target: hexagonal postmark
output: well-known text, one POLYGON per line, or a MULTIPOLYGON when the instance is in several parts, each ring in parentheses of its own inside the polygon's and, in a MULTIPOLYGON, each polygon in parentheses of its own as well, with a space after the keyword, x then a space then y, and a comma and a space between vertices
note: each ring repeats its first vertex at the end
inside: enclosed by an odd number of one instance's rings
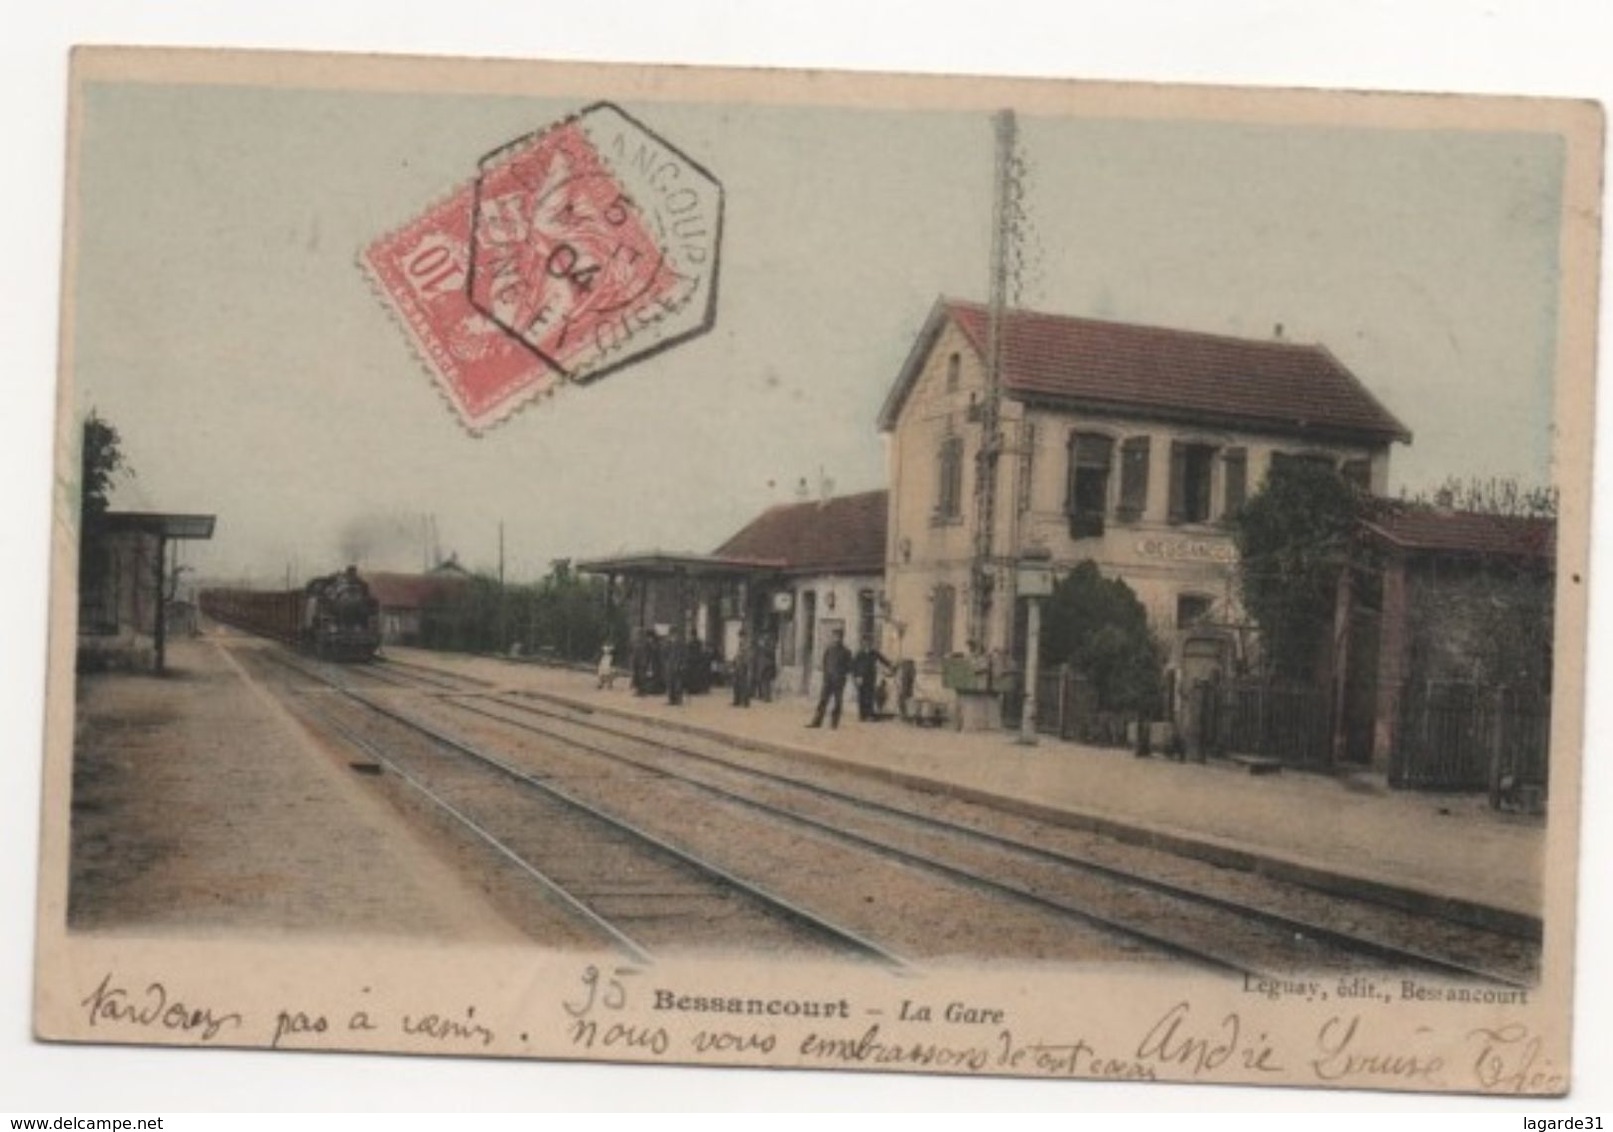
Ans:
POLYGON ((561 124, 509 143, 483 160, 477 183, 468 294, 478 310, 528 345, 570 380, 588 380, 709 329, 713 317, 722 196, 720 185, 704 170, 614 105, 597 104, 561 124))
POLYGON ((460 420, 474 433, 497 423, 522 404, 566 381, 586 382, 701 334, 714 324, 723 208, 722 187, 707 171, 616 106, 600 102, 555 125, 512 141, 482 158, 476 178, 408 224, 378 239, 360 257, 388 306, 393 309, 460 420))

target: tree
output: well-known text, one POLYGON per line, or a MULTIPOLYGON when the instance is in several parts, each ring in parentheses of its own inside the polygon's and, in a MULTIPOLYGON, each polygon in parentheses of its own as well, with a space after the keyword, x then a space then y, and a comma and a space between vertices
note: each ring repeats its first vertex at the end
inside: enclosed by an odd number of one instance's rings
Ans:
POLYGON ((102 419, 94 409, 84 421, 82 435, 80 492, 82 518, 86 527, 106 513, 112 488, 119 474, 133 475, 122 451, 120 434, 112 425, 102 419))
POLYGON ((81 442, 79 580, 80 595, 98 589, 103 582, 108 565, 105 555, 97 552, 95 540, 99 521, 109 509, 111 491, 119 475, 133 475, 124 456, 118 431, 92 410, 84 421, 81 442))
POLYGON ((496 577, 480 572, 436 596, 422 611, 421 638, 427 648, 492 653, 519 641, 523 652, 572 661, 592 661, 607 640, 620 645, 627 632, 621 609, 614 609, 608 622, 605 613, 605 581, 577 574, 565 558, 553 561, 549 574, 535 584, 501 586, 496 577))
POLYGON ((1325 670, 1341 571, 1363 554, 1358 522, 1371 507, 1368 497, 1327 467, 1302 460, 1274 465, 1264 485, 1231 520, 1240 557, 1240 585, 1243 605, 1260 629, 1263 655, 1268 672, 1305 679, 1325 670))
POLYGON ((1409 506, 1445 507, 1456 511, 1525 518, 1557 518, 1559 494, 1554 486, 1523 486, 1516 478, 1485 478, 1448 476, 1438 489, 1402 495, 1401 502, 1409 506))
POLYGON ((1042 657, 1051 665, 1067 664, 1090 682, 1102 710, 1122 712, 1153 712, 1158 706, 1162 679, 1161 651, 1148 626, 1147 612, 1135 593, 1121 579, 1105 579, 1091 561, 1083 562, 1058 582, 1044 606, 1040 646, 1042 657))

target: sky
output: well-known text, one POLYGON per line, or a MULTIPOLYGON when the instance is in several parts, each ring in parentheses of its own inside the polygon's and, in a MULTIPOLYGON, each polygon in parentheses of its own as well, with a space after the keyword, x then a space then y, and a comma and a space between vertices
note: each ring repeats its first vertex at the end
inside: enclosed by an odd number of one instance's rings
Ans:
MULTIPOLYGON (((553 558, 645 549, 710 550, 765 506, 794 498, 800 482, 844 492, 882 486, 886 459, 874 417, 936 296, 985 297, 989 268, 993 138, 988 113, 656 102, 625 107, 715 175, 726 192, 720 295, 711 333, 529 408, 478 438, 461 430, 354 262, 359 249, 463 183, 483 153, 585 105, 592 92, 564 99, 98 83, 87 90, 81 148, 74 382, 76 405, 113 423, 133 472, 113 497, 119 508, 217 513, 215 540, 184 549, 201 576, 300 579, 344 564, 413 569, 426 562, 428 516, 441 550, 472 566, 493 567, 502 523, 511 578, 537 577, 553 558)), ((1433 487, 1449 475, 1548 480, 1561 147, 1555 135, 1125 120, 1022 115, 1019 149, 1027 167, 1021 302, 1035 309, 1253 337, 1284 336, 1326 345, 1412 429, 1416 441, 1393 454, 1391 489, 1433 487)))

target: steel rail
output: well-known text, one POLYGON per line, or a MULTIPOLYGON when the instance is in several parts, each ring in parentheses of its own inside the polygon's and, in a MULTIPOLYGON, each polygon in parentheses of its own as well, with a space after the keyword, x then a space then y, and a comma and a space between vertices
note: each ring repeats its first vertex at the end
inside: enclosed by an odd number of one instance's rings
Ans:
MULTIPOLYGON (((1440 974, 1528 990, 1536 984, 1515 976, 1472 966, 1401 945, 1349 932, 1228 898, 1206 893, 1068 853, 1048 849, 1004 835, 990 833, 781 774, 744 765, 660 739, 647 737, 599 722, 592 716, 575 718, 495 695, 496 703, 601 732, 713 764, 725 770, 808 792, 847 805, 886 815, 951 835, 959 836, 1057 864, 1077 868, 1117 884, 1147 889, 1177 900, 1212 907, 1357 953, 1406 964, 1440 974)), ((625 756, 568 739, 551 731, 474 707, 458 699, 444 701, 455 707, 568 742, 607 756, 633 762, 625 756)), ((684 781, 693 781, 657 768, 648 768, 684 781)))
POLYGON ((609 813, 483 751, 443 733, 422 722, 374 702, 336 680, 279 657, 283 665, 318 680, 366 708, 513 779, 646 844, 705 875, 711 876, 782 914, 785 918, 803 923, 814 930, 873 957, 898 970, 908 970, 912 964, 891 951, 853 931, 834 924, 790 900, 609 813))
POLYGON ((322 725, 385 766, 403 781, 457 821, 560 901, 568 911, 585 921, 590 927, 604 934, 636 962, 649 963, 653 957, 650 950, 594 911, 557 881, 536 867, 494 834, 424 783, 365 739, 326 712, 309 704, 303 704, 304 710, 316 717, 322 725))
POLYGON ((384 655, 378 658, 377 665, 404 669, 413 678, 445 688, 453 687, 439 680, 430 679, 434 676, 447 676, 471 685, 490 688, 496 686, 495 682, 478 677, 434 668, 384 655))
MULTIPOLYGON (((646 773, 683 783, 723 799, 869 849, 877 854, 991 891, 1006 894, 1013 898, 1062 915, 1074 917, 1165 952, 1239 974, 1261 978, 1278 977, 1286 972, 1258 968, 1238 959, 1131 924, 1075 901, 1050 898, 1015 884, 989 877, 961 866, 949 864, 778 806, 741 795, 717 786, 643 764, 630 757, 560 733, 511 720, 457 701, 453 706, 541 734, 586 751, 624 763, 646 773)), ((654 741, 628 736, 636 741, 656 746, 654 741)), ((939 826, 943 833, 951 831, 944 825, 939 826)))

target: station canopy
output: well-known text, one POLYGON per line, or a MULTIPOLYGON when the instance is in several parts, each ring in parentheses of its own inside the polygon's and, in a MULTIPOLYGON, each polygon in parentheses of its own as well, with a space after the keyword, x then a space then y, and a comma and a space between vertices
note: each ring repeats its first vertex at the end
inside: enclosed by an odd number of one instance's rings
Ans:
POLYGON ((786 570, 788 565, 784 560, 726 556, 692 553, 676 553, 654 550, 580 561, 575 568, 580 572, 601 575, 647 578, 742 579, 776 575, 786 570))
POLYGON ((170 539, 208 540, 212 538, 216 520, 215 515, 148 512, 134 512, 117 511, 106 513, 95 521, 98 529, 104 532, 139 531, 170 539))

